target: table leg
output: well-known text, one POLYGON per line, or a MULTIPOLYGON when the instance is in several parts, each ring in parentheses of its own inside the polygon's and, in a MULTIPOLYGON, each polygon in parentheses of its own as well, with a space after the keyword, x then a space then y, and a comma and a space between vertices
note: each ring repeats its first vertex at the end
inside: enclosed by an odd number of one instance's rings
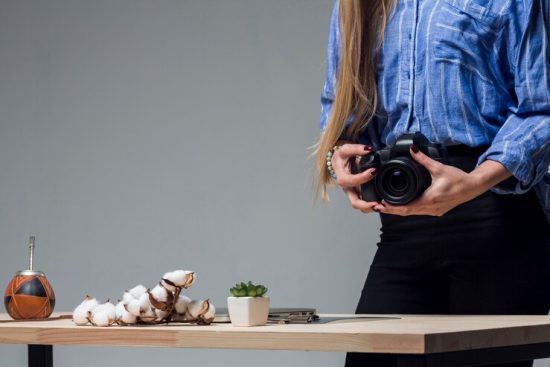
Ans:
POLYGON ((28 367, 53 367, 53 345, 28 345, 28 367))

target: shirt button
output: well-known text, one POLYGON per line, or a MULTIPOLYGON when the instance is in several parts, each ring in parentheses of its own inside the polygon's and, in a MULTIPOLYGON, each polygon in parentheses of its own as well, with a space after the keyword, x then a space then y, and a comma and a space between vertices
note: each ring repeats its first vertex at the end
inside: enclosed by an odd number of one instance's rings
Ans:
POLYGON ((408 34, 408 39, 411 40, 412 39, 412 35, 410 34, 408 34))
POLYGON ((407 72, 407 79, 410 79, 410 72, 407 72))

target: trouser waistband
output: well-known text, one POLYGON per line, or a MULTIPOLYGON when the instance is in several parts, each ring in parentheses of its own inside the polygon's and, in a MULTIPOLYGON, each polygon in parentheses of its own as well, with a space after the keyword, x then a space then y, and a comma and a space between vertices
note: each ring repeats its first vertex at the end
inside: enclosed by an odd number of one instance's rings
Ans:
POLYGON ((463 144, 458 144, 456 145, 445 146, 448 156, 473 156, 478 157, 482 155, 489 147, 489 145, 484 145, 473 147, 463 144))

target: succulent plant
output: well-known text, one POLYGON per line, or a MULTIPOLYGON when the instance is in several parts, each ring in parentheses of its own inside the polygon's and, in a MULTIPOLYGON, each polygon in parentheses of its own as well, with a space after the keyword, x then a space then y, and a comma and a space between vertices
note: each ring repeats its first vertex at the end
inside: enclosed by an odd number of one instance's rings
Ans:
POLYGON ((237 297, 261 297, 266 293, 268 289, 263 285, 254 285, 251 281, 247 281, 249 282, 245 284, 244 282, 238 283, 234 287, 230 288, 230 292, 232 296, 237 297))

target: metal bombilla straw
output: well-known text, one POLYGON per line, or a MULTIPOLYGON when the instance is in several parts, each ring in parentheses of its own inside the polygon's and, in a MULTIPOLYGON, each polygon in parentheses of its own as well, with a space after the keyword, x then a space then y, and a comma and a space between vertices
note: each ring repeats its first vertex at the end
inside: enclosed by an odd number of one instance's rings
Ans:
POLYGON ((34 262, 35 240, 35 236, 30 236, 29 239, 29 266, 27 270, 20 271, 15 274, 20 275, 30 275, 41 276, 45 276, 44 273, 40 271, 34 270, 34 262))
POLYGON ((33 271, 33 263, 35 244, 35 236, 30 236, 29 241, 29 270, 33 271))

